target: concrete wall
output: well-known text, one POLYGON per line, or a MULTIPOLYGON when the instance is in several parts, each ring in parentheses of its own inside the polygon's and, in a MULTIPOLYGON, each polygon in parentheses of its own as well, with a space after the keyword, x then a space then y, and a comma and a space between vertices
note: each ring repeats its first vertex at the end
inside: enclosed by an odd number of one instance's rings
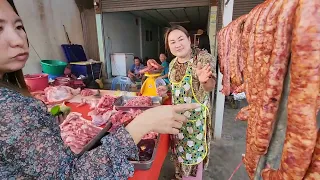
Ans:
POLYGON ((103 24, 105 43, 106 54, 106 58, 110 58, 110 53, 134 53, 135 56, 140 56, 140 48, 139 25, 139 18, 127 12, 117 12, 115 13, 103 13, 103 24))
MULTIPOLYGON (((146 20, 142 19, 141 23, 142 33, 142 50, 143 60, 145 57, 152 58, 158 58, 159 44, 157 43, 161 43, 158 41, 160 40, 159 33, 158 25, 153 24, 150 22, 146 20), (146 40, 146 31, 152 32, 152 40, 151 42, 149 38, 149 41, 146 40)), ((150 36, 150 33, 149 34, 150 36)))
POLYGON ((24 23, 28 36, 30 44, 30 56, 25 68, 24 69, 24 73, 37 73, 41 72, 40 59, 56 59, 65 60, 65 57, 61 48, 61 44, 66 44, 67 42, 66 36, 63 27, 64 24, 69 35, 71 42, 75 44, 79 44, 83 45, 83 35, 79 11, 77 6, 73 0, 14 0, 17 9, 24 23))

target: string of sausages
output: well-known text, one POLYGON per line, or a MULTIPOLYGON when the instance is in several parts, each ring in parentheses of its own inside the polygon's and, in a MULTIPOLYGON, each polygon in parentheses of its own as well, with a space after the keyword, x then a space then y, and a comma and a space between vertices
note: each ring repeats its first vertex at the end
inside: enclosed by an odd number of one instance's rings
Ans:
POLYGON ((261 175, 266 180, 296 180, 304 179, 309 180, 320 179, 320 143, 316 117, 320 107, 320 0, 267 0, 254 8, 249 13, 238 18, 218 32, 218 52, 220 71, 223 75, 223 88, 221 92, 227 96, 233 92, 245 92, 249 105, 240 110, 236 118, 248 122, 246 144, 246 150, 243 161, 250 179, 254 178, 259 159, 268 152, 269 147, 283 90, 285 77, 290 67, 290 89, 287 106, 288 114, 286 135, 279 169, 274 169, 266 166, 261 175))

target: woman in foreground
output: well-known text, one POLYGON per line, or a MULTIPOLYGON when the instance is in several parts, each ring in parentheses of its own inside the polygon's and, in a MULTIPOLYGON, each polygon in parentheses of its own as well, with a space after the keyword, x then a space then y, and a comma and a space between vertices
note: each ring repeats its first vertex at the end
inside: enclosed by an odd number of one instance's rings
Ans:
POLYGON ((210 92, 215 88, 216 72, 216 60, 206 51, 194 48, 191 47, 191 42, 190 37, 186 29, 181 26, 173 26, 166 31, 165 38, 166 47, 175 57, 170 64, 168 76, 172 87, 172 95, 173 105, 181 104, 198 103, 202 106, 194 110, 187 111, 183 114, 188 118, 188 122, 181 128, 180 133, 172 137, 173 145, 173 151, 176 170, 175 179, 185 179, 183 180, 193 179, 202 180, 202 175, 203 167, 207 167, 209 154, 211 135, 212 135, 210 99, 210 92))
POLYGON ((128 162, 128 158, 138 159, 138 150, 136 145, 145 134, 151 131, 163 133, 177 134, 182 125, 187 119, 178 113, 197 107, 197 105, 193 104, 182 106, 163 106, 145 111, 133 121, 125 127, 121 127, 113 134, 105 136, 101 141, 102 145, 86 153, 80 157, 76 157, 66 145, 65 147, 60 135, 60 129, 54 118, 50 116, 45 105, 41 102, 31 97, 27 90, 21 69, 24 67, 29 55, 29 51, 27 37, 22 22, 13 6, 12 0, 0 0, 0 123, 0 179, 126 179, 134 174, 134 166, 128 162))

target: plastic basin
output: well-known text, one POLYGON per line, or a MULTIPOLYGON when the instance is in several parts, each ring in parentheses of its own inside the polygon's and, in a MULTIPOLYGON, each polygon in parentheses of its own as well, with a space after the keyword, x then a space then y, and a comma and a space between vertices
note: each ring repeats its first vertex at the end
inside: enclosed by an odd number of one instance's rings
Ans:
POLYGON ((47 74, 59 76, 64 74, 64 71, 67 65, 67 63, 63 61, 57 60, 41 60, 41 64, 43 72, 47 74))
POLYGON ((49 86, 48 79, 48 75, 46 74, 34 74, 30 75, 28 74, 24 76, 24 78, 30 92, 41 91, 42 91, 47 87, 49 86))

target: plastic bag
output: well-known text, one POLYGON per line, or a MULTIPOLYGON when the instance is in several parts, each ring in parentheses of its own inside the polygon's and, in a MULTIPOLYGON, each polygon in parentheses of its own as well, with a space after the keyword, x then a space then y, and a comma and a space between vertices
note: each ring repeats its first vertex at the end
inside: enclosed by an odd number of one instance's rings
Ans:
POLYGON ((232 93, 234 100, 241 100, 246 99, 246 96, 244 92, 240 93, 232 93))

